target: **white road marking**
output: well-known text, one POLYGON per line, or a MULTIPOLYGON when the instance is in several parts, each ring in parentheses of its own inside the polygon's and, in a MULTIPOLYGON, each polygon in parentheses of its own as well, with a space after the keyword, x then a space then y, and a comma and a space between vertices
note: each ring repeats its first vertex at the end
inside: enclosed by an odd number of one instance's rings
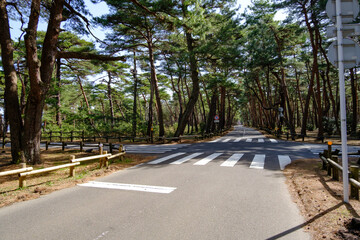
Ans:
POLYGON ((234 167, 235 165, 241 158, 244 154, 233 154, 232 156, 220 165, 220 166, 229 167, 234 167))
POLYGON ((236 139, 235 138, 234 142, 239 142, 244 138, 241 137, 236 139))
POLYGON ((263 143, 264 143, 264 139, 258 139, 258 142, 263 143))
POLYGON ((199 152, 201 153, 194 153, 186 157, 180 159, 169 164, 181 164, 191 159, 203 154, 203 152, 199 152))
POLYGON ((101 188, 109 189, 124 190, 139 191, 157 193, 162 193, 166 194, 170 193, 176 189, 177 188, 171 187, 154 186, 142 185, 130 184, 114 183, 102 182, 90 181, 90 182, 83 184, 78 184, 78 186, 88 187, 101 188))
POLYGON ((228 142, 232 139, 228 138, 222 141, 223 142, 228 142))
POLYGON ((220 141, 221 139, 222 138, 217 138, 219 139, 216 139, 212 141, 210 141, 211 143, 220 141))
POLYGON ((278 141, 274 139, 271 139, 269 140, 273 143, 278 143, 278 141))
POLYGON ((185 152, 177 152, 179 153, 172 154, 168 156, 166 156, 162 158, 154 160, 155 161, 148 162, 148 164, 157 164, 163 162, 172 158, 174 158, 181 155, 185 154, 185 152))
POLYGON ((215 153, 208 156, 209 157, 204 158, 201 160, 193 164, 196 165, 205 165, 217 157, 223 154, 224 153, 215 153))
POLYGON ((253 160, 250 166, 250 168, 260 169, 264 169, 265 155, 255 155, 253 160))
POLYGON ((247 142, 252 142, 252 139, 250 138, 245 141, 247 142))
POLYGON ((291 163, 291 160, 289 156, 287 155, 279 155, 278 157, 281 171, 282 170, 284 170, 286 166, 287 165, 291 163))

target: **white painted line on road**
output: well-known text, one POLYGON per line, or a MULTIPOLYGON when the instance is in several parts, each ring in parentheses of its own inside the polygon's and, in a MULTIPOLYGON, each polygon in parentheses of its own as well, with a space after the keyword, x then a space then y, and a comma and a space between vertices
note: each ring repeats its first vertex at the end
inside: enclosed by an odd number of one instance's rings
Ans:
POLYGON ((219 139, 216 139, 212 141, 210 141, 211 143, 220 141, 221 139, 222 138, 217 138, 219 139))
POLYGON ((271 139, 269 140, 273 143, 278 143, 278 141, 274 139, 271 139))
POLYGON ((223 154, 224 153, 216 153, 212 154, 205 158, 193 164, 196 165, 205 165, 217 157, 223 154))
POLYGON ((234 167, 236 164, 241 158, 244 154, 233 154, 232 156, 220 165, 220 166, 227 167, 234 167))
POLYGON ((162 158, 146 163, 148 164, 158 164, 165 161, 178 156, 185 154, 184 152, 177 152, 179 153, 172 154, 168 156, 166 156, 162 158))
POLYGON ((291 163, 291 160, 289 156, 287 155, 279 155, 278 157, 281 171, 282 170, 284 170, 286 166, 287 165, 291 163))
POLYGON ((263 143, 264 143, 264 139, 258 139, 258 142, 263 143))
POLYGON ((229 138, 222 141, 223 142, 228 142, 232 139, 229 138))
POLYGON ((235 138, 234 142, 239 142, 244 138, 241 137, 236 139, 235 138))
POLYGON ((250 168, 259 169, 264 169, 265 155, 255 155, 253 160, 250 166, 250 168))
POLYGON ((252 139, 250 138, 245 141, 247 142, 252 142, 252 139))
POLYGON ((181 164, 185 162, 198 156, 203 154, 203 152, 199 153, 194 153, 188 156, 183 158, 169 164, 181 164))
POLYGON ((171 187, 154 186, 142 185, 130 184, 114 183, 102 182, 90 181, 90 182, 83 184, 78 184, 78 186, 89 187, 100 188, 111 189, 122 190, 139 191, 157 193, 162 193, 166 194, 170 193, 176 189, 177 188, 171 187))

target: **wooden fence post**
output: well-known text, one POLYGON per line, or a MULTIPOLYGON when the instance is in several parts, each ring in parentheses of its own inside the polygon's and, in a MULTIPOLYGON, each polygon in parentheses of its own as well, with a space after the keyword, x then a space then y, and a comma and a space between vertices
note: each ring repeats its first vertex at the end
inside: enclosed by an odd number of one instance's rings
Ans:
MULTIPOLYGON (((339 170, 335 167, 333 167, 333 179, 339 181, 339 170)), ((338 163, 338 156, 335 156, 335 155, 330 158, 337 163, 338 163)), ((342 169, 345 171, 346 171, 346 169, 342 169)))
MULTIPOLYGON (((104 167, 108 168, 109 164, 107 157, 105 157, 102 159, 104 167)), ((104 154, 107 154, 109 152, 105 151, 104 150, 104 154)))
MULTIPOLYGON (((69 177, 74 177, 75 175, 75 166, 71 166, 70 169, 69 177)), ((75 155, 70 155, 70 160, 71 163, 72 161, 71 160, 74 160, 75 159, 75 155)))
POLYGON ((71 137, 71 142, 73 142, 73 131, 69 132, 71 133, 70 139, 71 137))
POLYGON ((83 141, 80 141, 80 152, 83 152, 83 141))
MULTIPOLYGON (((19 175, 19 188, 26 187, 26 176, 20 176, 20 173, 19 175)), ((21 163, 21 168, 26 168, 26 163, 21 163)))
POLYGON ((48 150, 49 142, 47 141, 45 142, 46 150, 48 150))
POLYGON ((66 150, 65 149, 65 142, 62 142, 62 151, 66 150))
MULTIPOLYGON (((119 152, 123 152, 123 146, 121 143, 119 146, 119 152)), ((124 156, 122 154, 120 157, 121 162, 122 161, 124 160, 124 156)))
MULTIPOLYGON (((322 161, 322 169, 324 170, 328 169, 327 168, 328 163, 326 161, 322 161)), ((328 150, 324 150, 323 152, 323 156, 325 159, 328 158, 328 150)))
MULTIPOLYGON (((359 181, 359 166, 353 165, 351 167, 350 165, 351 178, 352 178, 357 181, 359 181)), ((359 200, 359 189, 351 184, 350 185, 350 197, 359 200)))
POLYGON ((332 175, 332 166, 328 161, 327 166, 327 175, 330 176, 332 175))
POLYGON ((113 146, 111 142, 109 144, 109 150, 112 155, 113 152, 113 146))

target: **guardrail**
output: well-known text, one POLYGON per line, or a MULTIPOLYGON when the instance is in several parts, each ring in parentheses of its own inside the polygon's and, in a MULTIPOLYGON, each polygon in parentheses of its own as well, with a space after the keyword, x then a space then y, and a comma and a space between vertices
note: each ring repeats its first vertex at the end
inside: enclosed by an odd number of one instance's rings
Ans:
POLYGON ((100 163, 99 168, 103 167, 108 167, 109 163, 109 160, 115 158, 119 157, 122 159, 126 152, 122 151, 122 147, 120 148, 120 152, 116 154, 112 155, 113 154, 108 154, 107 151, 103 151, 103 146, 100 146, 100 155, 98 155, 86 157, 76 159, 74 155, 70 155, 70 163, 51 167, 40 169, 35 170, 34 171, 32 167, 27 168, 23 168, 15 170, 0 173, 0 176, 8 175, 13 174, 18 174, 19 178, 19 188, 26 187, 26 177, 32 175, 40 174, 42 173, 49 172, 64 168, 69 168, 69 177, 74 177, 75 175, 75 166, 80 165, 81 162, 99 159, 100 163))
MULTIPOLYGON (((332 176, 332 179, 338 181, 340 180, 340 174, 344 171, 343 167, 339 164, 338 158, 339 150, 332 151, 331 148, 331 144, 328 145, 328 150, 324 150, 324 152, 323 153, 319 153, 319 156, 322 161, 322 169, 327 171, 328 176, 332 176)), ((345 170, 349 173, 350 193, 350 197, 359 200, 359 191, 360 187, 359 176, 359 166, 353 165, 350 166, 350 172, 348 168, 345 170)), ((352 155, 352 153, 349 154, 352 155)))
POLYGON ((31 171, 34 169, 31 167, 26 167, 26 163, 23 167, 22 165, 22 168, 14 170, 7 171, 3 172, 0 172, 0 177, 3 176, 13 175, 25 172, 31 171))
POLYGON ((75 166, 80 164, 79 162, 77 163, 71 163, 57 166, 41 169, 31 171, 22 173, 19 174, 19 188, 26 187, 26 177, 30 175, 38 174, 46 172, 54 171, 62 168, 66 168, 68 167, 70 168, 70 172, 69 176, 71 177, 74 176, 74 168, 75 166))

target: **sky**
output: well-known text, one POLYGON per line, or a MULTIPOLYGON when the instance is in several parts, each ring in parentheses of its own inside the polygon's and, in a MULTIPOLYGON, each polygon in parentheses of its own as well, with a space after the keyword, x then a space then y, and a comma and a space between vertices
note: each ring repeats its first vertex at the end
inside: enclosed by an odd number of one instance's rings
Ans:
MULTIPOLYGON (((93 16, 100 16, 107 13, 108 11, 106 4, 102 2, 103 3, 94 4, 89 0, 85 0, 85 2, 90 12, 93 16)), ((13 22, 11 23, 12 27, 11 34, 13 38, 17 38, 21 32, 17 29, 20 27, 19 23, 15 23, 13 22)), ((250 4, 251 6, 251 0, 237 0, 237 6, 241 5, 240 12, 243 12, 250 4)), ((94 32, 97 37, 101 39, 104 39, 105 35, 105 31, 98 29, 94 29, 94 32)), ((279 12, 279 13, 275 15, 275 19, 279 20, 284 19, 284 15, 285 16, 283 12, 279 12)), ((42 30, 46 30, 47 24, 43 21, 41 21, 39 25, 39 29, 42 30)))

